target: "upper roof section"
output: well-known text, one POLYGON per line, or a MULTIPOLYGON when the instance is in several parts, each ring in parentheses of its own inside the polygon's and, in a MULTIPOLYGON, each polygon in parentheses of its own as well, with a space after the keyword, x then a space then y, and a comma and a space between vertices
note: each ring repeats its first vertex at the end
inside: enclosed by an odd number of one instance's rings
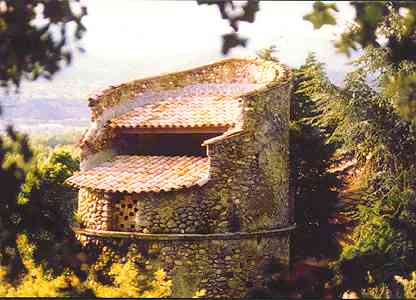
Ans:
POLYGON ((226 127, 235 125, 237 119, 241 111, 241 106, 238 99, 229 99, 210 97, 181 97, 176 99, 172 98, 168 100, 164 100, 156 104, 151 104, 143 107, 139 107, 121 116, 110 121, 110 126, 114 128, 179 128, 202 127, 226 127))
POLYGON ((232 127, 241 119, 242 110, 242 106, 238 95, 254 89, 259 85, 253 84, 234 84, 196 84, 187 86, 184 88, 156 93, 152 93, 153 98, 152 101, 139 101, 137 107, 121 116, 115 118, 110 121, 110 127, 117 128, 163 128, 167 129, 188 128, 195 128, 218 129, 232 127))
POLYGON ((139 128, 172 126, 185 127, 212 126, 233 126, 240 109, 237 98, 243 95, 252 93, 259 89, 284 82, 289 79, 289 71, 283 66, 276 62, 259 59, 247 59, 231 58, 211 64, 188 70, 133 81, 110 87, 90 97, 88 102, 92 112, 92 121, 96 120, 107 110, 117 106, 116 110, 120 111, 119 105, 127 102, 130 109, 125 111, 125 115, 119 113, 110 123, 110 127, 139 128))

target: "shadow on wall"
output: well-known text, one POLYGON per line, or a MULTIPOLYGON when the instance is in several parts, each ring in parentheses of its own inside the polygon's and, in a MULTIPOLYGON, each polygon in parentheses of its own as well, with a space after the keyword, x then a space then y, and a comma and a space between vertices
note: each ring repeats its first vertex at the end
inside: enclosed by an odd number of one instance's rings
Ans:
POLYGON ((121 134, 114 140, 114 147, 119 154, 124 155, 144 155, 173 156, 177 155, 184 156, 184 155, 191 156, 206 156, 206 148, 200 145, 206 140, 220 135, 220 133, 208 133, 206 134, 142 134, 138 135, 128 134, 121 134))

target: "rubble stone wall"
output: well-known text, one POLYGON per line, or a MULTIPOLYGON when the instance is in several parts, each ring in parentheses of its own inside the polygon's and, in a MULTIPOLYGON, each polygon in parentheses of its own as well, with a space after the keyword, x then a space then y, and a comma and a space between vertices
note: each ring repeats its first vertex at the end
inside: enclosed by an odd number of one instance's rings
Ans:
MULTIPOLYGON (((177 298, 190 298, 198 291, 205 289, 207 293, 204 297, 233 298, 240 298, 245 296, 251 289, 264 287, 266 283, 266 278, 278 264, 287 265, 289 258, 289 231, 279 232, 269 236, 260 234, 252 237, 233 239, 208 238, 201 240, 166 240, 130 239, 110 237, 92 237, 92 240, 102 246, 121 247, 123 243, 136 243, 141 250, 141 254, 149 271, 155 271, 161 267, 167 272, 168 278, 172 279, 173 286, 172 297, 177 298)), ((91 238, 87 235, 82 235, 84 241, 91 238)))
POLYGON ((119 201, 115 202, 115 210, 113 213, 115 220, 113 230, 118 231, 130 231, 146 233, 208 233, 212 227, 209 223, 212 218, 207 208, 203 202, 201 191, 197 187, 175 192, 149 193, 134 194, 132 195, 126 194, 121 196, 119 201))
POLYGON ((111 215, 113 210, 111 206, 113 202, 111 198, 104 193, 88 189, 80 189, 78 199, 78 213, 81 219, 81 224, 83 227, 95 230, 111 230, 112 226, 112 217, 111 215))
POLYGON ((244 98, 244 119, 242 132, 207 145, 210 159, 210 181, 205 189, 207 197, 211 201, 222 207, 223 215, 227 215, 227 222, 221 219, 216 226, 221 232, 234 231, 252 231, 277 228, 291 224, 291 214, 288 197, 289 179, 289 131, 288 124, 289 120, 290 82, 286 82, 281 85, 244 98))

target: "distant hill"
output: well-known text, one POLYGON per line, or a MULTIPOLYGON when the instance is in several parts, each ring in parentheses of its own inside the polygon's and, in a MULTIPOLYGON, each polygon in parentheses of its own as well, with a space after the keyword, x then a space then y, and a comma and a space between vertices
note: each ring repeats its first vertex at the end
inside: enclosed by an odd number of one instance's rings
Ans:
POLYGON ((80 100, 67 100, 39 99, 27 99, 29 100, 16 102, 10 100, 5 103, 2 103, 2 107, 3 113, 2 118, 6 120, 23 119, 34 119, 46 121, 61 121, 67 119, 77 119, 81 122, 89 119, 89 112, 85 102, 80 100))
POLYGON ((19 130, 29 133, 40 133, 44 132, 51 133, 59 133, 70 130, 84 128, 88 126, 89 122, 89 111, 85 100, 77 100, 39 99, 35 98, 22 100, 17 100, 12 96, 9 98, 5 97, 1 102, 2 114, 0 120, 0 129, 4 129, 7 124, 12 124, 19 130))

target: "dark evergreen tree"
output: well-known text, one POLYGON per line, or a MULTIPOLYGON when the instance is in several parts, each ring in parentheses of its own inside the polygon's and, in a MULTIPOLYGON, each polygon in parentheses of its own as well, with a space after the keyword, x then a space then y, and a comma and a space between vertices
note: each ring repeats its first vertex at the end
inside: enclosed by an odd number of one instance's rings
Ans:
POLYGON ((315 102, 301 88, 303 81, 318 80, 318 76, 325 77, 324 71, 322 66, 318 64, 312 53, 306 61, 305 65, 294 71, 294 83, 292 99, 290 133, 290 166, 291 173, 290 188, 295 200, 295 220, 298 228, 295 235, 294 248, 296 256, 303 257, 310 256, 321 257, 334 256, 337 252, 334 235, 335 227, 329 224, 329 219, 336 201, 337 194, 335 189, 339 184, 335 174, 328 172, 336 146, 325 141, 325 133, 328 129, 318 125, 317 118, 322 113, 315 102), (305 71, 315 67, 314 77, 310 77, 305 71))

